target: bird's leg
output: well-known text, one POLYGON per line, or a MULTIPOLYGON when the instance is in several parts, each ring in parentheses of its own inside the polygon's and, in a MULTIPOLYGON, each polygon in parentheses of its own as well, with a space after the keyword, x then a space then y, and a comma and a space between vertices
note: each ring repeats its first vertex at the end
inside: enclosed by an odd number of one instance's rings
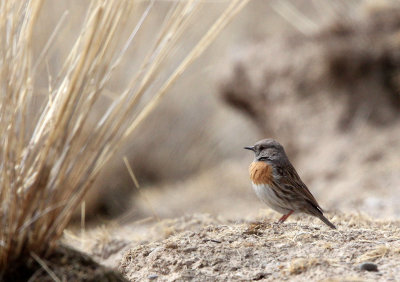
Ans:
POLYGON ((288 214, 282 216, 278 221, 279 224, 285 222, 288 217, 295 211, 291 210, 288 214))

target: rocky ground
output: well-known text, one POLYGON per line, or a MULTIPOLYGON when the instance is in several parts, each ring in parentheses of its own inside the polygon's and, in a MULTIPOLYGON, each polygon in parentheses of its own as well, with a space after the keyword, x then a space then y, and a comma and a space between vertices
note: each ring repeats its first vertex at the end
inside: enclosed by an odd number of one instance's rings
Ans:
POLYGON ((400 222, 375 222, 361 216, 352 216, 338 215, 333 218, 339 230, 330 230, 316 221, 307 220, 278 225, 270 222, 274 219, 270 217, 265 221, 221 222, 217 220, 203 225, 201 216, 179 219, 185 222, 198 218, 200 227, 177 233, 162 241, 142 244, 129 249, 119 264, 119 269, 130 281, 138 281, 148 279, 156 279, 160 281, 183 280, 202 281, 241 280, 266 280, 273 281, 285 279, 310 280, 323 280, 327 279, 339 281, 353 280, 396 280, 400 269, 398 262, 400 255, 399 229, 400 222), (365 271, 365 262, 373 262, 377 267, 377 271, 365 271))

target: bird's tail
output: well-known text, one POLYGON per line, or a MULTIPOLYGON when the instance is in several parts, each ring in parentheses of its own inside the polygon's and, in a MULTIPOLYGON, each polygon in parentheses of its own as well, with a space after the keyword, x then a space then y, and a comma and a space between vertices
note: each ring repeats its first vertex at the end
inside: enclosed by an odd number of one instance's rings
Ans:
POLYGON ((309 200, 307 200, 305 201, 309 203, 308 209, 306 212, 312 215, 317 217, 332 229, 336 229, 336 226, 329 221, 323 214, 323 211, 316 202, 313 202, 309 200))
POLYGON ((317 214, 318 218, 331 228, 334 229, 336 229, 336 226, 332 223, 322 214, 318 214, 318 216, 317 214))

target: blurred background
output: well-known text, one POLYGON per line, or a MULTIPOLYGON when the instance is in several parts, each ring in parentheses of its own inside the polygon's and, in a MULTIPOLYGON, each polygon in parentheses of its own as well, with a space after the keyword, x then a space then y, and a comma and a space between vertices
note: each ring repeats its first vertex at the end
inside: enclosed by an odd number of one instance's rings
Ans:
MULTIPOLYGON (((219 215, 230 219, 253 218, 265 206, 259 202, 252 190, 247 169, 254 156, 241 148, 264 138, 274 138, 284 145, 290 159, 323 208, 329 211, 359 211, 375 217, 395 218, 400 216, 400 131, 400 6, 397 1, 312 1, 252 0, 228 26, 198 61, 191 66, 171 89, 160 105, 135 133, 104 170, 95 187, 86 197, 86 218, 99 220, 122 217, 134 221, 151 216, 170 218, 199 212, 219 215), (135 186, 122 159, 127 157, 140 184, 141 194, 135 186)), ((46 15, 39 18, 39 28, 36 32, 35 52, 39 54, 60 18, 68 10, 65 21, 37 80, 45 90, 48 86, 48 73, 56 74, 69 51, 83 20, 88 1, 45 1, 46 15)), ((138 36, 139 40, 119 70, 99 107, 99 116, 130 78, 131 69, 137 68, 172 1, 157 1, 142 31, 138 36)), ((217 16, 227 4, 222 1, 204 1, 204 11, 198 15, 196 24, 175 51, 176 58, 171 58, 165 71, 175 68, 179 55, 194 43, 204 24, 217 16)), ((146 5, 136 11, 142 14, 146 5)))

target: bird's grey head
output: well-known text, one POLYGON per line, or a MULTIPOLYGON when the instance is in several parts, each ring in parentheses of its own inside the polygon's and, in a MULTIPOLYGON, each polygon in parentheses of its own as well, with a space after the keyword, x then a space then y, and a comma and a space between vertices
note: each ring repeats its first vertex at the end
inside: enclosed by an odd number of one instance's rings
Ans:
POLYGON ((254 146, 244 147, 244 149, 252 150, 255 154, 255 161, 264 161, 276 163, 277 162, 283 162, 287 161, 287 157, 283 147, 280 143, 272 139, 265 139, 258 141, 254 146))

